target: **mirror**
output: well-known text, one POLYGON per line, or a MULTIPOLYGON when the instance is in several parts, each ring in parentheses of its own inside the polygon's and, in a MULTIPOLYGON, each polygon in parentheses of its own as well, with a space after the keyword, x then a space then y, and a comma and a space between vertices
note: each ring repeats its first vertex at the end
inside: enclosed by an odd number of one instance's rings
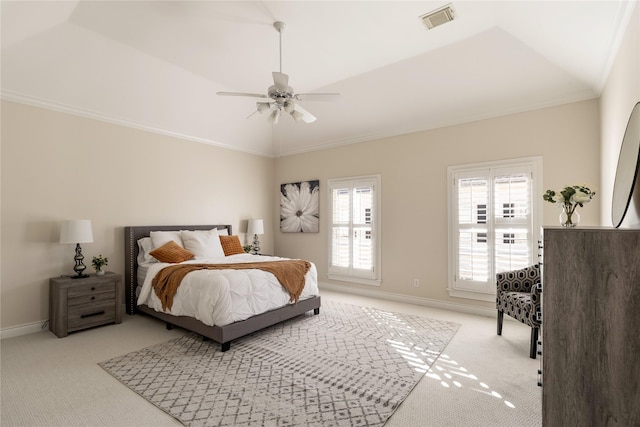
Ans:
POLYGON ((621 224, 626 214, 634 192, 634 186, 640 165, 640 102, 636 104, 631 113, 623 139, 620 151, 614 184, 612 203, 612 222, 614 227, 618 228, 621 224))

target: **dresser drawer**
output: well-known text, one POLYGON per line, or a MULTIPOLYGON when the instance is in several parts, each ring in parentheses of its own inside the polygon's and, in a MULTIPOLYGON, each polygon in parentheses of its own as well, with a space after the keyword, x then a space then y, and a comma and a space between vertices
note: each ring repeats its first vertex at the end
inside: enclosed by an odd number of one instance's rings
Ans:
POLYGON ((102 283, 96 283, 80 284, 76 286, 70 287, 67 294, 69 298, 77 296, 95 294, 95 293, 106 292, 114 293, 116 288, 116 281, 112 282, 102 283))
POLYGON ((113 302, 115 298, 113 292, 95 292, 93 293, 84 295, 69 297, 68 302, 69 309, 76 306, 89 304, 100 303, 113 302))
POLYGON ((87 328, 93 326, 101 325, 106 323, 115 322, 116 317, 115 308, 115 300, 111 299, 110 301, 94 304, 89 304, 73 307, 69 307, 68 314, 68 332, 87 328))

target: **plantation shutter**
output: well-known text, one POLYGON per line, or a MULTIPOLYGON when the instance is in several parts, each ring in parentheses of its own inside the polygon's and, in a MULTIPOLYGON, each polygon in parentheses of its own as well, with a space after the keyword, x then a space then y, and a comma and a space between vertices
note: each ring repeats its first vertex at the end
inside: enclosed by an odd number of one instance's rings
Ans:
POLYGON ((373 279, 377 278, 375 268, 376 258, 376 196, 375 189, 376 179, 337 180, 330 180, 329 185, 331 205, 331 233, 329 274, 356 278, 373 279))
POLYGON ((494 218, 495 234, 494 245, 495 273, 523 268, 531 264, 532 219, 530 170, 504 168, 495 170, 493 178, 494 192, 494 218))
POLYGON ((331 266, 337 268, 343 268, 348 269, 350 265, 351 242, 350 239, 350 218, 351 206, 350 187, 340 187, 331 189, 333 207, 332 242, 332 259, 331 266))
POLYGON ((489 273, 489 231, 488 214, 490 195, 490 177, 487 171, 475 171, 470 173, 461 173, 456 177, 457 201, 458 212, 457 219, 458 248, 457 255, 457 277, 456 284, 458 288, 472 290, 487 282, 489 273))
POLYGON ((532 263, 533 231, 531 191, 531 167, 526 165, 513 167, 491 168, 454 172, 454 223, 453 232, 455 240, 454 244, 455 270, 453 284, 455 289, 468 291, 490 293, 495 292, 495 274, 498 272, 522 268, 532 263))

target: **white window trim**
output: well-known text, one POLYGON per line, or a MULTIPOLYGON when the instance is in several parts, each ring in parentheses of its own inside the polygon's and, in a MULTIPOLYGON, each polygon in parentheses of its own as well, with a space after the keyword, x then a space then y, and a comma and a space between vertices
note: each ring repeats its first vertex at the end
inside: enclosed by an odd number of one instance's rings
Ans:
MULTIPOLYGON (((528 157, 463 165, 449 166, 447 170, 448 222, 448 285, 447 290, 450 296, 454 297, 493 302, 495 298, 495 287, 488 291, 464 290, 455 287, 456 262, 455 219, 453 214, 456 210, 456 205, 454 185, 454 177, 457 172, 475 170, 485 170, 491 168, 500 168, 526 166, 531 167, 532 175, 531 183, 532 205, 532 231, 541 230, 543 205, 542 201, 542 184, 543 160, 541 156, 528 157)), ((538 240, 532 236, 531 244, 531 264, 535 263, 537 258, 537 250, 538 240)))
POLYGON ((375 212, 372 230, 374 238, 374 252, 373 256, 374 264, 374 278, 366 278, 332 273, 328 272, 327 277, 332 280, 363 284, 374 286, 380 286, 382 281, 381 262, 381 244, 382 240, 381 235, 381 174, 370 175, 328 179, 327 191, 329 192, 327 205, 328 231, 327 235, 328 243, 328 271, 331 271, 332 249, 332 213, 333 208, 331 200, 331 192, 332 184, 342 182, 364 180, 374 180, 374 204, 375 212))

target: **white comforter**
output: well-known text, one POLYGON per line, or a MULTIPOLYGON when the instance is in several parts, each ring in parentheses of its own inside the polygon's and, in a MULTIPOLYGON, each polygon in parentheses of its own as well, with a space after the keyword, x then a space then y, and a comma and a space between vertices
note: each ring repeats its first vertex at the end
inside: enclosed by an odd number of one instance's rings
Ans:
MULTIPOLYGON (((282 286, 273 274, 260 270, 199 270, 187 274, 180 285, 174 298, 171 310, 163 310, 161 302, 153 290, 152 283, 153 278, 162 268, 175 264, 161 263, 149 263, 147 273, 137 301, 138 305, 145 304, 157 311, 170 314, 194 317, 209 326, 217 325, 222 326, 289 304, 290 295, 282 286)), ((247 254, 240 254, 217 259, 187 261, 181 264, 206 263, 242 263, 281 260, 285 258, 258 256, 247 254)), ((317 271, 315 265, 311 262, 311 268, 307 273, 305 286, 300 299, 305 299, 318 294, 317 271)))

